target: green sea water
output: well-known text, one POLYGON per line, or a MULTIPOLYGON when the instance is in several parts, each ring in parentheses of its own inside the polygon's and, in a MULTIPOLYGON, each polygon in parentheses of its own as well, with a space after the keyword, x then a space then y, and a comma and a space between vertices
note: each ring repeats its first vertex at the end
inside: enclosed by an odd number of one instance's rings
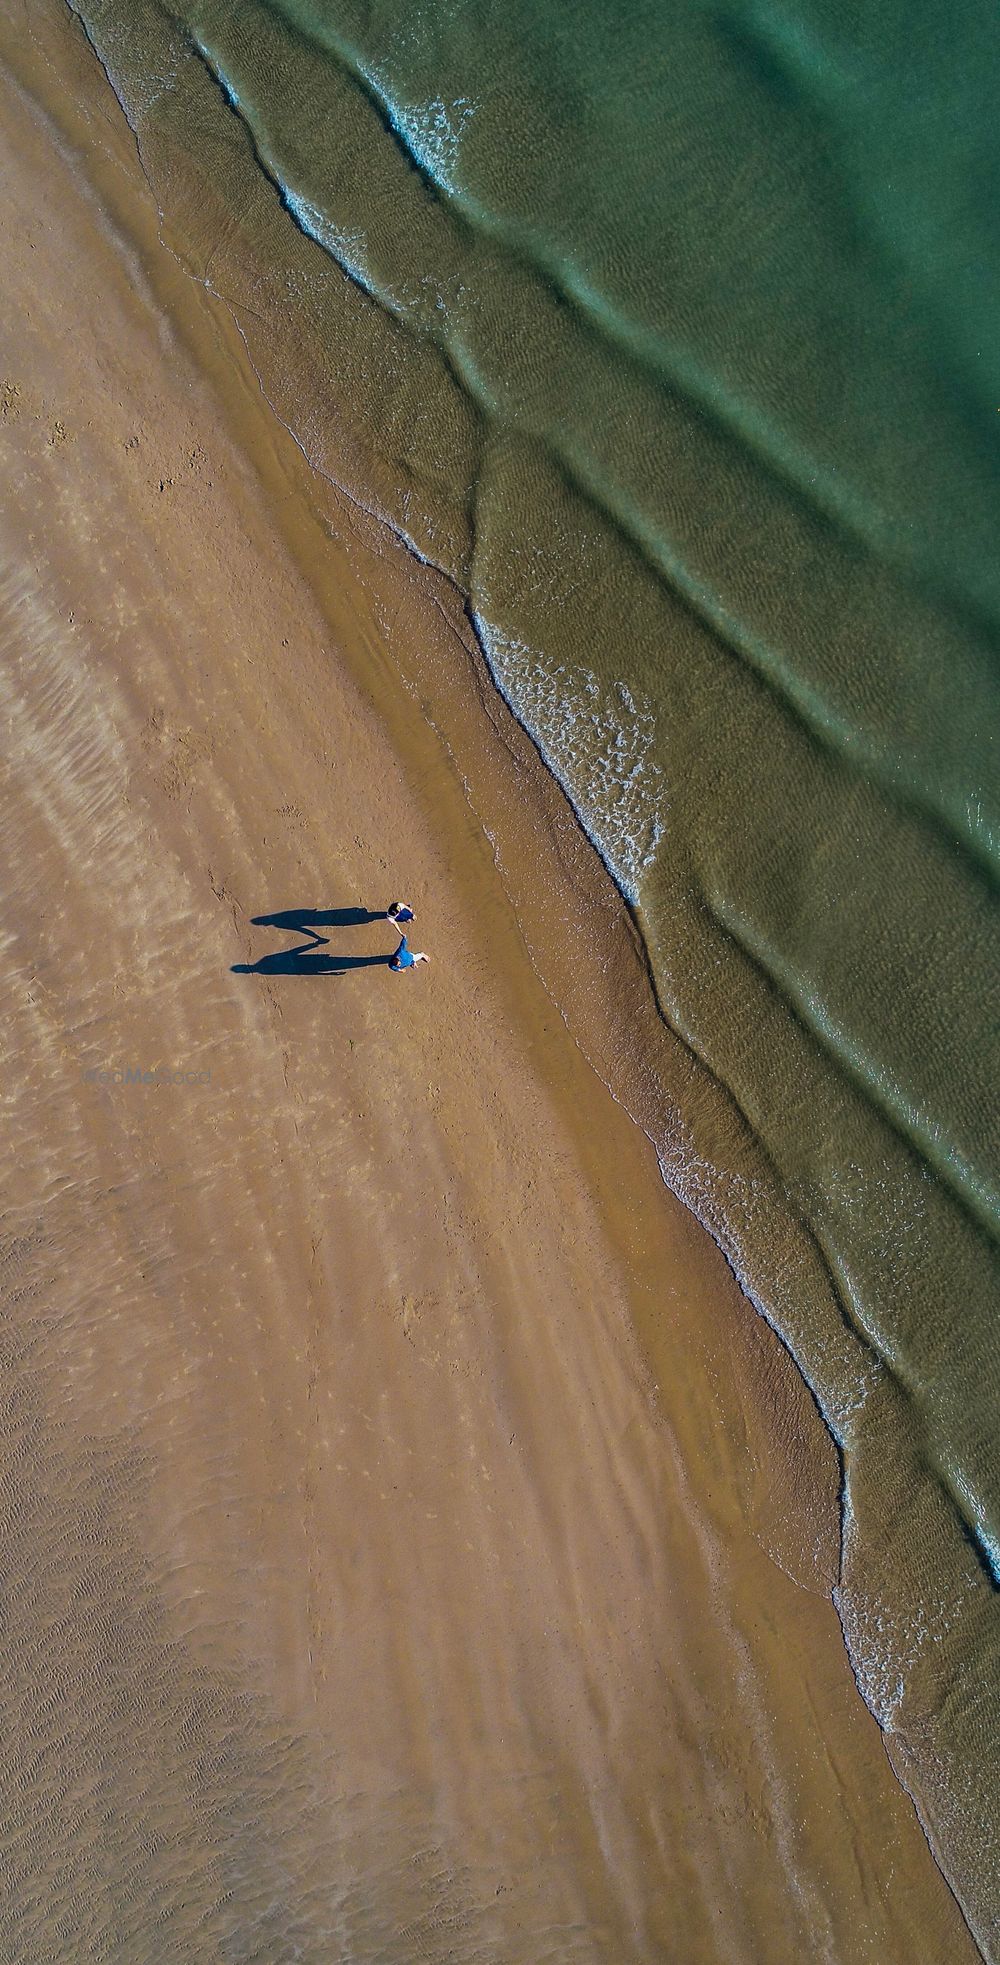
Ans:
POLYGON ((705 1218, 811 1384, 844 1457, 844 1539, 838 1606, 856 1676, 985 1956, 999 1957, 1000 1425, 997 880, 1000 869, 998 455, 1000 428, 1000 24, 979 0, 954 13, 939 0, 614 6, 263 0, 74 0, 135 129, 144 163, 190 266, 231 304, 267 393, 305 452, 462 587, 496 681, 564 786, 642 926, 662 1013, 713 1075, 718 1109, 710 1127, 659 1141, 665 1177, 705 1218), (808 1273, 783 1271, 769 1250, 753 1181, 727 1182, 711 1141, 730 1121, 747 1128, 808 1253, 808 1273))

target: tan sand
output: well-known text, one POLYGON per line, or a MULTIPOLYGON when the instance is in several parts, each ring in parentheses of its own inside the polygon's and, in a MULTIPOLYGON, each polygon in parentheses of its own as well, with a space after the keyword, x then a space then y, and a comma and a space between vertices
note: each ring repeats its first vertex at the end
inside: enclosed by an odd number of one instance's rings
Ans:
MULTIPOLYGON (((2 1007, 7 1166, 3 1204, 5 1601, 0 1651, 9 1719, 0 1756, 3 1956, 14 1959, 445 1961, 966 1960, 974 1949, 852 1682, 829 1592, 836 1564, 834 1453, 792 1368, 702 1232, 665 1193, 649 1146, 591 1070, 538 979, 508 894, 533 881, 556 933, 582 900, 566 856, 578 853, 604 930, 634 952, 623 910, 500 706, 469 691, 455 725, 480 730, 476 793, 398 675, 444 672, 461 621, 443 590, 318 492, 257 392, 225 313, 166 253, 126 129, 83 37, 56 8, 1 26, 4 172, 0 584, 4 839, 8 857, 2 1007), (288 909, 380 908, 402 892, 433 964, 405 977, 374 963, 333 974, 233 973, 306 939, 251 918, 288 909), (132 1070, 205 1074, 198 1083, 114 1084, 84 1074, 132 1070)), ((389 925, 321 926, 320 957, 387 952, 389 925)))

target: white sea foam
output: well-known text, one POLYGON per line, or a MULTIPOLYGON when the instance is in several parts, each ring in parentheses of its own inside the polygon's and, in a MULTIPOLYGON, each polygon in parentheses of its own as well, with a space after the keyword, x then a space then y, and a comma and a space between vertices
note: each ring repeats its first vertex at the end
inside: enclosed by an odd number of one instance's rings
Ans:
POLYGON ((974 1600, 976 1585, 971 1573, 957 1585, 951 1576, 946 1587, 940 1587, 932 1573, 914 1588, 905 1607, 882 1598, 878 1579, 870 1574, 863 1533, 854 1511, 850 1476, 842 1494, 843 1579, 834 1594, 859 1689, 884 1732, 891 1733, 904 1723, 906 1703, 919 1669, 961 1625, 974 1600))
POLYGON ((137 61, 131 25, 121 25, 110 10, 104 11, 98 36, 91 19, 92 9, 84 11, 78 0, 68 0, 70 10, 78 20, 118 99, 130 128, 135 132, 142 121, 161 100, 172 92, 190 56, 189 44, 183 34, 165 21, 160 21, 156 47, 146 46, 137 61))
POLYGON ((394 100, 386 78, 374 69, 364 71, 368 80, 377 93, 392 127, 419 168, 440 187, 450 192, 456 189, 457 165, 462 136, 469 121, 475 112, 476 104, 466 96, 458 97, 447 102, 440 98, 418 105, 404 105, 394 100))
POLYGON ((666 790, 662 771, 652 756, 655 729, 653 707, 621 682, 604 682, 589 668, 561 663, 548 666, 537 651, 476 615, 477 630, 495 682, 562 785, 619 887, 631 902, 638 902, 641 879, 652 863, 666 824, 666 790))
MULTIPOLYGON (((304 233, 322 248, 354 282, 399 320, 408 319, 417 329, 433 312, 449 314, 456 304, 461 289, 455 281, 447 291, 431 273, 421 274, 417 280, 389 286, 383 275, 375 272, 367 233, 359 227, 348 229, 339 225, 308 199, 282 181, 281 196, 304 233)), ((278 172, 269 159, 268 165, 279 183, 278 172)))
POLYGON ((365 237, 359 229, 348 231, 336 225, 315 205, 286 185, 282 187, 285 202, 295 217, 302 230, 336 260, 346 272, 368 291, 373 285, 368 267, 365 237))
POLYGON ((951 1469, 952 1483, 965 1505, 968 1519, 974 1524, 979 1548, 990 1569, 995 1584, 1000 1585, 1000 1543, 992 1525, 984 1502, 960 1468, 956 1466, 951 1469))

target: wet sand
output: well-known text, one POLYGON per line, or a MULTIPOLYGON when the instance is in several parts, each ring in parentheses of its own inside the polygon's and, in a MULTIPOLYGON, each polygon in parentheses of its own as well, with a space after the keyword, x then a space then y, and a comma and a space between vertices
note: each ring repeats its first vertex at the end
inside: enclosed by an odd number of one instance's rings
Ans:
POLYGON ((445 589, 318 485, 267 410, 224 309, 168 253, 118 108, 80 33, 53 8, 0 31, 4 158, 0 631, 7 887, 2 1019, 6 1085, 2 1504, 9 1576, 0 1649, 13 1717, 0 1756, 4 1951, 14 1959, 594 1960, 966 1960, 976 1952, 853 1684, 829 1593, 837 1569, 837 1459, 793 1368, 703 1233, 664 1190, 650 1146, 591 1068, 539 977, 538 936, 569 937, 592 918, 589 959, 619 1003, 643 983, 627 915, 520 734, 477 678, 461 616, 445 589), (376 913, 401 892, 432 965, 397 977, 383 963, 394 937, 376 913), (186 1080, 119 1084, 86 1074, 139 1072, 186 1080))

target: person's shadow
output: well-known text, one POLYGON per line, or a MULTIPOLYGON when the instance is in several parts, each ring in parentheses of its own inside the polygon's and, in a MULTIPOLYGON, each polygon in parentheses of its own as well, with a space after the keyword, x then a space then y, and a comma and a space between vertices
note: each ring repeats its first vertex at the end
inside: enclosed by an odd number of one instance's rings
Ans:
POLYGON ((275 952, 262 958, 257 963, 232 965, 231 973, 285 975, 335 974, 368 966, 388 966, 392 953, 373 955, 325 954, 318 951, 328 946, 328 937, 317 933, 318 928, 358 926, 388 918, 385 911, 375 912, 362 908, 323 909, 291 909, 253 918, 253 925, 271 926, 307 936, 309 940, 293 948, 275 952))
POLYGON ((311 933, 323 927, 350 927, 364 925, 375 921, 388 919, 386 910, 374 912, 359 906, 322 910, 300 908, 286 910, 253 918, 253 925, 271 926, 292 932, 311 933))

